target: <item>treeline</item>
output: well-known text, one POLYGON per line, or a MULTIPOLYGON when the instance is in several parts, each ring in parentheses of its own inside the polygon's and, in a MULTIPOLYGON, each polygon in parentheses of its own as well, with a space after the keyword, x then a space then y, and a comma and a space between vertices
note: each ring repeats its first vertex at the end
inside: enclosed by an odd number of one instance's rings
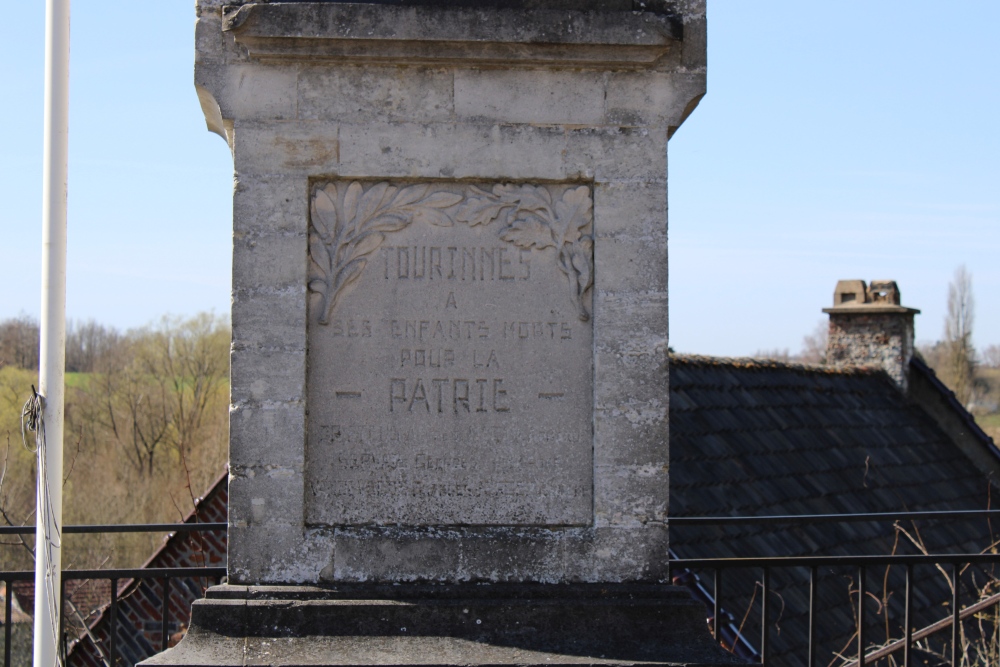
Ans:
MULTIPOLYGON (((90 320, 82 323, 75 323, 71 321, 67 323, 66 358, 66 372, 94 372, 100 360, 115 349, 123 335, 115 329, 90 320)), ((0 366, 7 365, 29 370, 39 368, 39 359, 40 327, 38 321, 25 315, 0 322, 0 366)))
MULTIPOLYGON (((227 321, 212 315, 203 314, 190 318, 165 318, 157 324, 124 332, 91 321, 67 328, 67 381, 64 453, 64 523, 133 523, 178 521, 193 508, 195 500, 224 469, 228 447, 229 353, 230 330, 227 321)), ((0 322, 0 524, 16 525, 34 522, 35 462, 31 438, 21 446, 21 410, 38 378, 38 325, 31 318, 21 317, 0 322)), ((135 566, 141 563, 160 539, 156 534, 128 536, 67 536, 63 561, 79 567, 135 566)), ((30 543, 7 539, 0 546, 0 569, 31 566, 30 543)))

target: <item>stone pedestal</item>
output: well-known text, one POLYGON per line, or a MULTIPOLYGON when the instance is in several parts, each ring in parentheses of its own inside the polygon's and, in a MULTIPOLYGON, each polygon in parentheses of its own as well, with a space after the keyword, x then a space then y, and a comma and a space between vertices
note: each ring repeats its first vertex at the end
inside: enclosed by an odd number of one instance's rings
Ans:
POLYGON ((147 660, 144 665, 359 665, 664 665, 668 664, 733 665, 739 662, 716 646, 705 628, 703 606, 678 587, 634 584, 586 585, 489 584, 448 586, 408 585, 344 585, 326 588, 221 586, 210 589, 207 599, 194 603, 191 631, 176 648, 147 660))
POLYGON ((705 87, 705 7, 696 0, 605 0, 349 3, 239 3, 199 0, 195 80, 209 128, 227 139, 235 166, 229 583, 198 605, 190 636, 155 664, 224 664, 242 657, 196 657, 239 636, 260 649, 248 661, 278 664, 495 663, 716 660, 700 609, 663 582, 667 575, 668 442, 666 164, 668 138, 697 104, 705 87))

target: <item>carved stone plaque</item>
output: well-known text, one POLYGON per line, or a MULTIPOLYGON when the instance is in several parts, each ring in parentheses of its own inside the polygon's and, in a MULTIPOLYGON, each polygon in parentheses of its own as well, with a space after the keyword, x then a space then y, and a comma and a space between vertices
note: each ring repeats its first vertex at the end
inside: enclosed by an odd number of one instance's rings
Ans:
POLYGON ((592 190, 586 185, 349 182, 316 182, 311 191, 308 356, 307 522, 312 525, 588 525, 593 517, 593 336, 590 311, 593 270, 592 190))

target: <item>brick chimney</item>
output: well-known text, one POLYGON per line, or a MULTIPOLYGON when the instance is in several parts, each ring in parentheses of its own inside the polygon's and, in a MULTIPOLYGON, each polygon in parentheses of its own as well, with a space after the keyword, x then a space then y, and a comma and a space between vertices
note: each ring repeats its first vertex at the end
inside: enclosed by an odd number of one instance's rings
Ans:
POLYGON ((863 280, 841 280, 836 284, 833 307, 822 309, 830 315, 826 363, 835 366, 878 366, 884 369, 903 392, 907 391, 909 363, 914 351, 914 315, 921 311, 900 305, 900 292, 895 281, 873 281, 867 286, 863 280))

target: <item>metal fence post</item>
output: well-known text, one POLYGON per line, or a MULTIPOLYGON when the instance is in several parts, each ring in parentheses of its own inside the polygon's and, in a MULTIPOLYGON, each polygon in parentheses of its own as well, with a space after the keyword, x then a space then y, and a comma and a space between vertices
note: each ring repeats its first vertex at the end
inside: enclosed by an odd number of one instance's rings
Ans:
POLYGON ((4 648, 4 667, 10 667, 11 661, 12 621, 12 603, 13 593, 11 580, 5 580, 4 584, 5 588, 5 605, 4 628, 5 645, 4 648))
POLYGON ((769 648, 769 609, 768 602, 770 583, 770 569, 764 566, 763 573, 762 619, 761 652, 761 664, 766 665, 768 660, 769 648))
POLYGON ((905 603, 904 618, 905 627, 904 634, 904 649, 903 667, 910 667, 910 653, 912 641, 912 594, 913 566, 907 563, 905 578, 905 590, 904 605, 905 603))
POLYGON ((864 565, 858 567, 858 578, 859 582, 858 589, 859 596, 858 601, 858 663, 860 667, 864 667, 865 663, 865 656, 864 607, 865 599, 867 594, 866 585, 866 569, 864 565))
POLYGON ((116 667, 117 661, 117 635, 118 579, 112 577, 111 582, 111 596, 109 626, 109 667, 116 667))
POLYGON ((168 647, 168 642, 169 638, 168 633, 169 601, 171 577, 164 577, 163 586, 162 613, 161 624, 161 651, 165 651, 168 647))
POLYGON ((959 649, 960 627, 961 621, 959 607, 959 577, 960 563, 956 562, 953 564, 952 577, 953 594, 952 601, 952 649, 951 662, 954 667, 958 667, 959 663, 959 649))

